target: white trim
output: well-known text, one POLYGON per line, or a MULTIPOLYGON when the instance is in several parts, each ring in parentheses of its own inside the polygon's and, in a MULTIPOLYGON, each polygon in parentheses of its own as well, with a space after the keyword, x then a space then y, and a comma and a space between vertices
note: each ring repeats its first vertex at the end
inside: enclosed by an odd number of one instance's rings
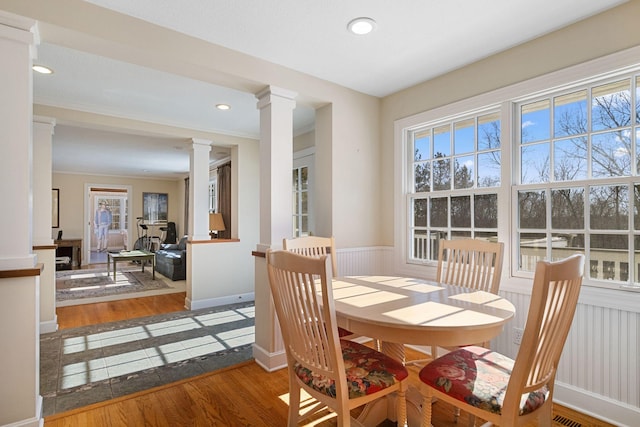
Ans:
POLYGON ((286 353, 284 350, 273 353, 268 352, 257 344, 253 343, 253 356, 256 363, 268 372, 273 372, 287 367, 286 353))
MULTIPOLYGON (((131 200, 133 193, 133 185, 109 184, 94 184, 85 182, 84 187, 84 204, 85 214, 84 212, 85 221, 82 259, 85 260, 85 264, 89 264, 91 252, 91 225, 93 220, 93 216, 95 212, 92 207, 89 207, 91 192, 91 187, 119 189, 123 189, 127 191, 126 195, 127 201, 126 211, 130 213, 132 212, 132 207, 131 200)), ((134 215, 128 214, 127 235, 128 240, 127 245, 128 248, 132 248, 135 241, 131 241, 134 236, 131 231, 136 229, 137 226, 134 222, 134 215)))
POLYGON ((631 406, 611 399, 604 396, 588 392, 582 389, 563 383, 556 381, 554 391, 554 401, 562 405, 584 414, 617 426, 637 426, 640 418, 640 408, 631 406))
MULTIPOLYGON (((635 313, 640 313, 640 293, 625 291, 619 288, 605 288, 597 286, 582 285, 578 304, 582 304, 611 309, 635 313)), ((500 293, 505 292, 511 292, 530 296, 532 287, 533 279, 517 277, 503 277, 500 286, 500 293)))
POLYGON ((48 321, 40 322, 39 332, 41 335, 44 334, 56 332, 58 330, 57 315, 55 315, 53 320, 48 321))
POLYGON ((185 299, 185 307, 189 310, 196 310, 200 309, 220 306, 230 304, 248 301, 255 301, 255 295, 254 291, 249 293, 230 295, 222 297, 197 300, 185 299))
MULTIPOLYGON (((300 150, 293 153, 293 161, 292 165, 293 169, 307 168, 307 185, 307 210, 308 230, 312 233, 317 233, 315 226, 315 198, 316 190, 315 167, 315 147, 312 147, 300 150)), ((293 218, 294 212, 291 212, 293 218)))
POLYGON ((314 147, 310 147, 296 151, 294 151, 293 155, 293 159, 295 160, 300 159, 304 157, 311 156, 315 156, 315 145, 314 147))
POLYGON ((620 52, 615 53, 580 64, 527 80, 502 88, 459 101, 399 119, 394 122, 402 129, 414 127, 427 122, 438 120, 444 120, 462 113, 481 111, 487 107, 506 101, 518 102, 527 98, 534 97, 557 90, 568 85, 581 85, 614 73, 625 73, 640 65, 640 45, 620 52))

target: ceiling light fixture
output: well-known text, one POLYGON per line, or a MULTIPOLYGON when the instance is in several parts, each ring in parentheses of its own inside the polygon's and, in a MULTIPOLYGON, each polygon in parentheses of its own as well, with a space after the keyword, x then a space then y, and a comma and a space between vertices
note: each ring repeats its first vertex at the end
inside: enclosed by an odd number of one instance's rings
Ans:
POLYGON ((53 70, 47 67, 40 65, 33 65, 32 68, 35 71, 42 74, 52 74, 53 72, 53 70))
POLYGON ((350 32, 357 35, 364 35, 368 34, 373 31, 376 27, 376 23, 373 19, 366 17, 359 17, 349 22, 347 27, 350 32))
POLYGON ((217 104, 216 107, 217 109, 227 111, 225 110, 229 110, 232 108, 227 104, 217 104))

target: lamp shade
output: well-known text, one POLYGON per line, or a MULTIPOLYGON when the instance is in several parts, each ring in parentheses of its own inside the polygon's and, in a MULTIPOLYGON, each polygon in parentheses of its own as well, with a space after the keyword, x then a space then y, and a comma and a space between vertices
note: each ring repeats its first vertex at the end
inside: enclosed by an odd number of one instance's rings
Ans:
POLYGON ((210 213, 209 216, 209 230, 212 231, 223 231, 225 230, 225 226, 222 215, 221 213, 210 213))

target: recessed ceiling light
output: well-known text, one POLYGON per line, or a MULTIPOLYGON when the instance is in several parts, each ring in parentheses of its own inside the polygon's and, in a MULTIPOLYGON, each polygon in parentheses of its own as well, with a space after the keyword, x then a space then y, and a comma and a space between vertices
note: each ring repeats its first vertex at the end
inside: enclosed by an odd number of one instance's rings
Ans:
POLYGON ((365 35, 373 31, 376 27, 376 23, 373 19, 366 17, 359 17, 349 22, 347 27, 350 32, 357 35, 365 35))
POLYGON ((230 110, 231 107, 227 104, 217 104, 216 107, 217 109, 222 110, 230 110))
POLYGON ((42 74, 52 74, 53 72, 53 70, 47 67, 40 65, 33 65, 32 68, 35 71, 42 74))

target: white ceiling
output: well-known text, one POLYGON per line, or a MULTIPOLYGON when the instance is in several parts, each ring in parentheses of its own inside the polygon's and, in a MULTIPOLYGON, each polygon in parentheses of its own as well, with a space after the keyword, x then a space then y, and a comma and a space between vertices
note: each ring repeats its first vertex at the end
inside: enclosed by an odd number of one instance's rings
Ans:
MULTIPOLYGON (((476 61, 603 11, 624 2, 619 0, 452 0, 447 1, 417 0, 390 1, 386 0, 234 0, 192 0, 185 2, 170 0, 85 0, 90 3, 125 14, 375 96, 382 97, 476 61), (377 21, 377 29, 368 36, 355 36, 346 31, 347 22, 362 15, 377 21)), ((38 50, 38 61, 55 69, 53 76, 34 76, 34 99, 36 103, 118 116, 237 136, 258 137, 259 118, 254 95, 49 44, 45 40, 38 50), (215 109, 211 101, 231 103, 233 109, 224 113, 215 109)), ((116 132, 94 131, 64 124, 56 126, 54 141, 54 171, 73 171, 73 166, 100 158, 106 147, 122 146, 119 158, 91 165, 93 173, 135 176, 155 173, 153 167, 166 163, 165 178, 188 170, 188 152, 183 141, 145 136, 120 135, 116 132)), ((298 134, 313 128, 313 109, 301 105, 295 110, 294 125, 298 134)), ((213 148, 213 157, 225 150, 213 148)))
POLYGON ((423 0, 260 0, 191 0, 187 3, 173 0, 87 0, 92 3, 235 50, 369 94, 382 97, 424 81, 580 20, 623 2, 619 0, 452 0, 445 1, 423 0), (363 15, 377 21, 377 29, 368 36, 356 36, 347 31, 348 22, 363 15))

